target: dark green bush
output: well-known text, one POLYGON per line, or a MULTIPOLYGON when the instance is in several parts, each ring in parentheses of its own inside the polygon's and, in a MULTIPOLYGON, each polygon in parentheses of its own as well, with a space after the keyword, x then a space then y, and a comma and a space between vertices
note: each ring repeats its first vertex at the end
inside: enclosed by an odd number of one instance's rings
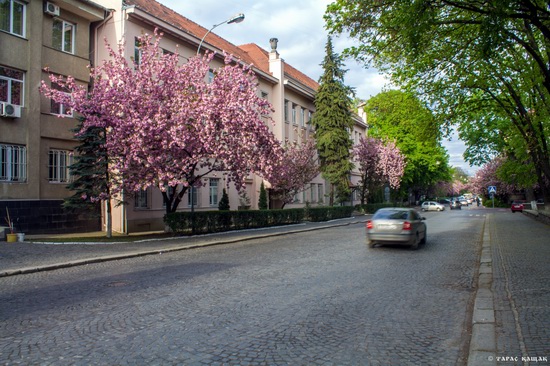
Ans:
POLYGON ((199 234, 219 232, 224 231, 245 229, 266 227, 299 223, 304 221, 304 209, 288 209, 284 210, 268 210, 218 211, 178 212, 165 215, 164 220, 166 225, 170 228, 172 232, 180 234, 199 234))
POLYGON ((308 217, 309 221, 316 222, 326 221, 331 220, 342 218, 351 217, 354 210, 354 206, 329 206, 325 207, 310 207, 308 210, 308 217))
POLYGON ((363 212, 367 214, 371 214, 375 213, 378 209, 388 207, 394 207, 396 206, 392 203, 371 203, 373 204, 357 205, 357 210, 363 212))

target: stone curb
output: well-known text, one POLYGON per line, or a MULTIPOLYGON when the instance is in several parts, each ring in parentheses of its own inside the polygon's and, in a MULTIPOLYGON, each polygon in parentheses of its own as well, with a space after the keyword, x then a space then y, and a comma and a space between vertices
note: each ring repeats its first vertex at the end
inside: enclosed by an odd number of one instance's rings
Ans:
POLYGON ((293 234, 350 225, 364 222, 364 220, 358 220, 345 223, 338 223, 315 227, 311 228, 299 229, 273 233, 252 235, 240 238, 193 244, 183 245, 178 247, 161 249, 137 251, 120 254, 88 258, 53 264, 22 268, 10 270, 0 271, 0 278, 17 275, 34 273, 90 264, 138 257, 150 255, 155 255, 179 251, 225 244, 230 244, 245 241, 293 234))
POLYGON ((494 296, 492 290, 492 283, 493 279, 491 241, 488 222, 486 220, 484 227, 482 249, 478 279, 478 288, 476 292, 472 321, 472 332, 469 349, 467 366, 491 366, 496 365, 496 346, 495 323, 494 296))

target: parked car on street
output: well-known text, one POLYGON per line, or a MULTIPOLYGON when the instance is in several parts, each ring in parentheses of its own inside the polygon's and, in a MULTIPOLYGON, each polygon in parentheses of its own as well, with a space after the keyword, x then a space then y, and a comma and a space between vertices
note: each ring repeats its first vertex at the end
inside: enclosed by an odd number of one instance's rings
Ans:
POLYGON ((457 200, 452 200, 450 204, 450 208, 451 210, 456 209, 461 209, 462 204, 457 200))
POLYGON ((450 203, 452 202, 448 199, 440 199, 436 201, 438 202, 436 203, 442 204, 444 206, 452 204, 450 203))
POLYGON ((372 248, 377 244, 395 244, 408 245, 413 249, 417 249, 419 244, 424 244, 427 239, 427 229, 424 219, 416 210, 409 208, 383 208, 378 210, 366 224, 367 245, 372 248))
POLYGON ((521 200, 514 200, 511 205, 511 209, 512 213, 514 213, 518 211, 521 212, 525 209, 524 208, 525 201, 521 200))
POLYGON ((421 208, 422 211, 443 211, 445 210, 445 206, 442 205, 442 204, 432 201, 426 201, 422 203, 421 208))

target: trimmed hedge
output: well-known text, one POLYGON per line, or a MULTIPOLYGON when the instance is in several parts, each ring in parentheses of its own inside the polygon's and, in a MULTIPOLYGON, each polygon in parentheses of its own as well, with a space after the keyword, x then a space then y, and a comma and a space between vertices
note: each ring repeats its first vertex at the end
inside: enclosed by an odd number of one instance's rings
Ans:
POLYGON ((353 214, 354 207, 346 206, 303 208, 293 209, 265 210, 225 211, 214 211, 182 212, 171 213, 164 216, 164 221, 171 231, 181 235, 214 233, 226 231, 268 227, 300 223, 307 220, 317 222, 349 217, 353 214))
POLYGON ((268 210, 218 211, 178 212, 165 215, 164 220, 166 225, 170 228, 172 232, 180 234, 201 234, 235 230, 257 228, 275 226, 299 223, 304 221, 304 209, 287 209, 285 210, 268 210))
POLYGON ((371 214, 375 213, 378 209, 382 208, 391 207, 396 207, 396 205, 392 203, 370 203, 372 204, 358 205, 357 206, 357 210, 364 213, 371 214))
POLYGON ((350 217, 354 210, 354 206, 329 206, 327 207, 311 207, 307 209, 307 214, 309 221, 316 222, 327 221, 342 218, 350 217))

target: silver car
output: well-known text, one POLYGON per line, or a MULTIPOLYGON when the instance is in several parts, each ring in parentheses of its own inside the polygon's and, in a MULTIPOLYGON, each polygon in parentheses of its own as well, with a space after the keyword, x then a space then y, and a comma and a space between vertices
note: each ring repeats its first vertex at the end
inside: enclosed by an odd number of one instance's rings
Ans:
POLYGON ((366 224, 367 245, 372 248, 377 244, 395 244, 408 245, 413 249, 417 249, 419 244, 424 244, 427 239, 427 231, 424 219, 416 210, 408 208, 383 208, 378 210, 366 224))
POLYGON ((426 201, 422 203, 421 208, 422 211, 443 211, 445 210, 445 206, 439 203, 432 201, 426 201))

